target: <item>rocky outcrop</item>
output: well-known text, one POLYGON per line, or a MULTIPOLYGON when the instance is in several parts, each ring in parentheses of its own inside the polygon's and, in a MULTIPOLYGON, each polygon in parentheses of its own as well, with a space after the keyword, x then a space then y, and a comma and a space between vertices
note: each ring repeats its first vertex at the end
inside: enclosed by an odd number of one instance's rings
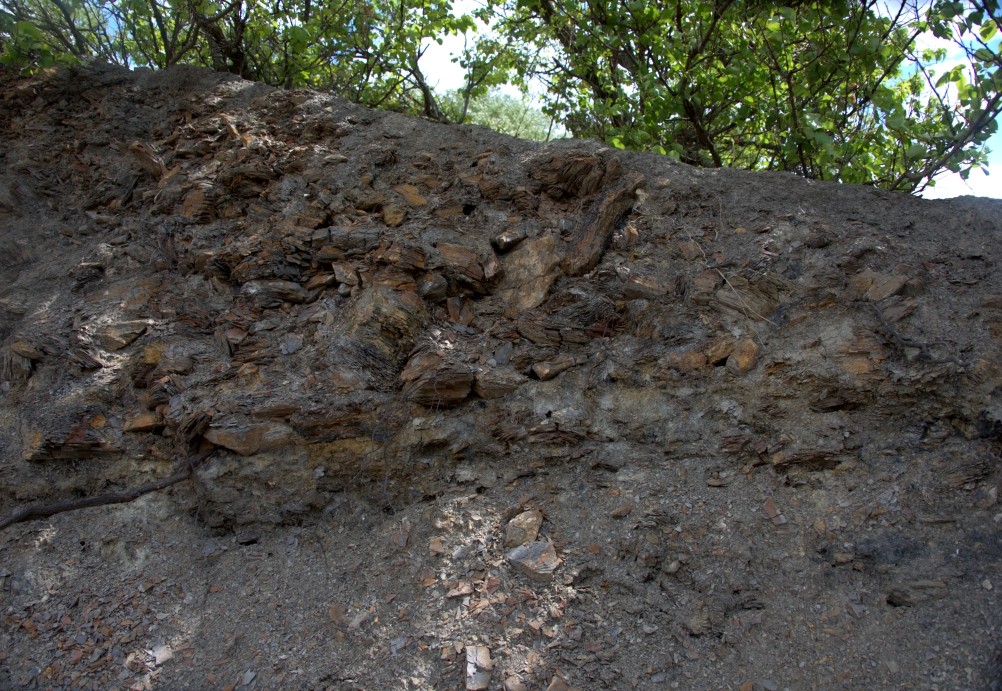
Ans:
POLYGON ((27 77, 4 71, 0 157, 0 275, 0 402, 3 504, 50 498, 166 472, 201 445, 221 447, 193 492, 177 495, 213 524, 296 521, 347 489, 396 503, 436 495, 453 480, 456 464, 493 464, 516 477, 521 463, 610 463, 609 455, 703 458, 751 472, 766 465, 800 483, 816 473, 843 472, 950 444, 931 468, 948 482, 975 487, 993 472, 1002 411, 999 397, 1002 281, 997 270, 1000 206, 986 201, 935 202, 784 176, 693 169, 660 157, 622 153, 588 142, 527 143, 469 127, 451 129, 394 114, 369 112, 320 93, 274 90, 221 75, 183 69, 151 74, 92 68, 27 77))

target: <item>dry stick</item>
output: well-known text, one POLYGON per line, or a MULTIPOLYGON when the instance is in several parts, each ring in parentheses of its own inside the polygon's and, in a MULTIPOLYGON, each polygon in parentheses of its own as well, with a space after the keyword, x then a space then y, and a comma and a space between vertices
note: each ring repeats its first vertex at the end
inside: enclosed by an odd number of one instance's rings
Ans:
MULTIPOLYGON (((765 321, 775 327, 779 327, 776 323, 752 309, 747 303, 739 292, 732 284, 724 273, 718 269, 714 269, 736 296, 742 307, 746 316, 750 317, 753 316, 765 321)), ((709 267, 709 260, 706 253, 698 242, 693 239, 691 235, 686 228, 685 231, 690 241, 695 244, 703 256, 705 266, 709 267)))
POLYGON ((895 343, 903 349, 909 347, 918 349, 920 354, 925 360, 931 364, 955 364, 961 367, 965 367, 965 364, 957 358, 936 358, 932 356, 929 347, 930 344, 906 337, 900 334, 888 321, 876 302, 872 301, 869 302, 882 326, 895 343))
POLYGON ((0 522, 0 531, 16 523, 45 518, 61 513, 91 507, 130 502, 146 494, 161 490, 192 477, 196 469, 218 450, 214 447, 197 454, 186 461, 182 470, 170 476, 125 490, 72 500, 68 500, 47 504, 39 504, 23 507, 15 511, 0 522))
POLYGON ((719 194, 717 197, 718 205, 718 215, 717 219, 718 223, 718 229, 715 235, 715 242, 724 231, 723 214, 723 209, 722 198, 719 194))
POLYGON ((776 323, 752 309, 744 299, 738 290, 732 284, 724 273, 717 269, 717 272, 732 291, 740 302, 743 309, 746 310, 745 316, 753 316, 765 321, 775 327, 779 327, 776 323))
POLYGON ((690 241, 694 243, 702 254, 705 266, 709 267, 709 260, 707 255, 699 243, 700 242, 695 241, 691 234, 687 228, 683 228, 686 234, 690 241))

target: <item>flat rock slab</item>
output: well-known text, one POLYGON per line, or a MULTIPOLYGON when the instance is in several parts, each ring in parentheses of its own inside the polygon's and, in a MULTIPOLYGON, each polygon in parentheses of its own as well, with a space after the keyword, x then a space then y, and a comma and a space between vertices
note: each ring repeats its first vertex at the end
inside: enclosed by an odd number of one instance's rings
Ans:
POLYGON ((547 582, 552 579, 553 572, 561 563, 552 544, 547 541, 537 541, 514 548, 507 552, 506 556, 509 562, 520 572, 532 580, 540 582, 547 582))
POLYGON ((529 510, 521 513, 513 518, 509 523, 506 530, 505 539, 505 547, 516 547, 534 541, 539 531, 543 518, 542 512, 538 510, 529 510))

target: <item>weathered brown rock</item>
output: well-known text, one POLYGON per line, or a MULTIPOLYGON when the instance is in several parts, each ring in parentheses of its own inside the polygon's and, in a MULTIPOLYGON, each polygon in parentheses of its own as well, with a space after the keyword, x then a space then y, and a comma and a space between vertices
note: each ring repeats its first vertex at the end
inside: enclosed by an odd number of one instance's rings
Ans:
POLYGON ((489 688, 493 667, 489 648, 486 646, 473 645, 465 647, 466 657, 466 676, 465 687, 467 691, 483 691, 489 688))
POLYGON ((374 286, 364 290, 351 302, 334 327, 327 353, 330 363, 336 371, 341 369, 347 377, 377 388, 395 386, 398 375, 423 330, 428 317, 423 300, 413 291, 399 291, 383 286, 374 286))
POLYGON ((527 231, 524 224, 516 227, 506 229, 499 233, 491 239, 492 245, 496 248, 498 252, 504 253, 509 251, 521 242, 527 238, 527 231))
POLYGON ((780 276, 769 273, 748 278, 740 275, 724 276, 722 287, 715 293, 715 302, 720 307, 754 320, 766 321, 780 303, 788 289, 788 283, 780 276))
POLYGON ((886 601, 889 605, 897 607, 904 606, 914 606, 921 603, 946 597, 950 593, 948 583, 942 579, 919 579, 892 586, 887 593, 886 601))
POLYGON ((447 407, 457 405, 467 398, 471 391, 474 378, 473 371, 457 363, 450 363, 439 353, 423 351, 412 356, 399 377, 404 384, 401 393, 404 398, 429 407, 447 407))
POLYGON ((185 195, 180 211, 181 215, 199 224, 205 224, 211 222, 215 216, 213 202, 213 195, 207 186, 196 186, 185 195))
POLYGON ((726 365, 731 370, 740 374, 744 374, 752 370, 757 363, 758 359, 759 347, 752 339, 743 339, 736 344, 730 354, 727 356, 726 365))
POLYGON ((482 398, 489 400, 503 397, 516 390, 526 381, 526 377, 510 369, 502 368, 481 369, 476 374, 473 386, 473 391, 482 398))
POLYGON ((27 461, 70 460, 99 459, 121 454, 121 442, 116 439, 109 427, 107 418, 103 413, 85 409, 55 410, 57 417, 51 420, 29 421, 22 425, 21 434, 22 438, 21 459, 27 461))
POLYGON ((707 363, 711 365, 717 365, 725 363, 727 359, 735 349, 736 343, 732 338, 726 337, 718 339, 711 343, 705 348, 704 352, 707 363))
POLYGON ((9 348, 15 354, 23 358, 30 360, 40 360, 44 356, 46 348, 39 339, 26 339, 18 338, 10 343, 9 348))
POLYGON ((561 563, 551 542, 545 541, 537 541, 516 547, 506 553, 507 560, 521 573, 532 580, 545 583, 551 580, 554 572, 561 563))
POLYGON ((559 346, 562 341, 560 325, 548 315, 534 312, 526 312, 518 319, 517 328, 520 335, 537 345, 554 346, 559 346))
POLYGON ((147 321, 128 321, 115 323, 100 327, 94 332, 94 338, 102 348, 113 351, 121 350, 129 345, 145 332, 148 327, 147 321))
POLYGON ((693 261, 702 258, 706 256, 699 243, 693 240, 687 240, 679 243, 678 250, 682 257, 688 261, 693 261))
POLYGON ((499 258, 492 250, 488 250, 486 259, 481 265, 483 272, 485 281, 489 283, 495 282, 504 275, 504 267, 499 258))
POLYGON ((163 416, 156 412, 144 411, 129 417, 124 421, 123 430, 126 432, 149 432, 164 425, 163 416))
POLYGON ((208 441, 231 450, 240 455, 247 456, 284 447, 294 443, 296 437, 293 429, 287 425, 279 423, 249 423, 224 419, 213 422, 212 426, 205 432, 205 437, 208 441))
POLYGON ((281 280, 253 280, 243 284, 242 292, 252 298, 257 305, 263 308, 270 308, 279 306, 284 302, 298 304, 306 302, 310 296, 300 284, 294 282, 281 280))
POLYGON ((536 363, 532 366, 532 370, 540 380, 547 381, 554 378, 563 372, 586 361, 583 356, 562 355, 552 360, 536 363))
POLYGON ((624 297, 628 299, 657 299, 664 296, 668 292, 667 287, 655 278, 648 276, 643 276, 631 274, 629 278, 624 282, 623 293, 624 297))
MULTIPOLYGON (((409 271, 423 270, 426 266, 426 252, 421 248, 409 243, 401 242, 384 242, 373 255, 377 261, 384 262, 402 270, 409 271)), ((334 265, 335 272, 344 271, 345 265, 334 265)), ((342 282, 350 282, 347 280, 338 279, 342 282)), ((354 286, 355 283, 348 283, 354 286)))
POLYGON ((474 316, 474 312, 473 301, 458 296, 454 296, 446 301, 447 308, 450 320, 457 323, 465 325, 469 325, 474 316))
POLYGON ((706 366, 708 361, 707 354, 700 350, 688 350, 686 351, 670 353, 666 359, 666 365, 681 372, 691 372, 702 368, 706 366))
POLYGON ((505 530, 505 537, 504 546, 509 549, 535 541, 542 523, 543 515, 540 510, 529 510, 521 513, 510 520, 505 530))
POLYGON ((407 218, 407 209, 402 206, 398 206, 391 204, 383 207, 383 222, 390 226, 392 229, 402 224, 407 218))
POLYGON ((849 280, 848 289, 849 298, 857 300, 865 298, 874 302, 878 302, 896 294, 903 289, 909 278, 902 275, 891 275, 881 274, 867 269, 855 275, 849 280))
POLYGON ((485 278, 483 268, 480 264, 476 252, 466 247, 447 243, 439 243, 437 247, 447 274, 464 283, 477 287, 481 286, 485 278))
POLYGON ((691 286, 689 295, 689 299, 698 304, 709 304, 717 290, 724 281, 719 271, 713 270, 708 270, 698 274, 691 279, 691 286))
POLYGON ((802 450, 804 451, 780 452, 773 455, 771 461, 774 466, 781 468, 795 466, 811 470, 817 470, 833 468, 849 458, 835 451, 821 450, 802 450))
POLYGON ((603 192, 579 222, 575 235, 565 261, 565 271, 572 276, 579 276, 591 270, 599 261, 609 242, 616 223, 634 203, 636 191, 643 185, 645 178, 641 173, 629 172, 611 188, 603 192))
POLYGON ((400 184, 393 189, 404 198, 408 205, 414 208, 424 207, 428 204, 427 198, 421 194, 417 187, 411 184, 400 184))
POLYGON ((417 285, 417 292, 425 299, 432 302, 437 302, 444 299, 447 295, 448 287, 448 281, 439 273, 433 271, 422 276, 417 285))
POLYGON ((589 196, 618 179, 622 173, 620 166, 617 161, 591 155, 566 155, 556 154, 533 162, 530 175, 541 183, 545 192, 555 198, 582 196, 589 196))
POLYGON ((504 276, 496 292, 506 305, 510 305, 509 316, 516 316, 523 311, 535 308, 545 300, 553 283, 560 274, 559 268, 562 258, 555 235, 548 234, 521 243, 503 259, 504 276))

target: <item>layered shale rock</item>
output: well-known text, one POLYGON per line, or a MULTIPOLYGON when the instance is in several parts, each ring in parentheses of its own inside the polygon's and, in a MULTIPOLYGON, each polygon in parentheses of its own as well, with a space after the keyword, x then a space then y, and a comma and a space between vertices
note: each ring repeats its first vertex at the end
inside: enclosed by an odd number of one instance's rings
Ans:
POLYGON ((475 128, 453 128, 365 110, 323 94, 278 90, 188 68, 156 73, 90 68, 24 77, 5 70, 0 115, 0 278, 0 476, 4 506, 164 474, 201 446, 220 447, 193 492, 176 494, 213 524, 295 521, 347 489, 395 504, 437 494, 453 480, 456 464, 495 464, 517 474, 520 464, 605 463, 607 452, 672 459, 699 457, 752 472, 765 465, 796 478, 884 463, 888 455, 926 454, 931 472, 954 484, 976 486, 992 474, 1001 421, 999 363, 1002 359, 1002 280, 997 269, 1002 216, 996 202, 928 202, 866 189, 814 183, 789 176, 692 169, 661 157, 623 153, 589 142, 528 143, 475 128))

